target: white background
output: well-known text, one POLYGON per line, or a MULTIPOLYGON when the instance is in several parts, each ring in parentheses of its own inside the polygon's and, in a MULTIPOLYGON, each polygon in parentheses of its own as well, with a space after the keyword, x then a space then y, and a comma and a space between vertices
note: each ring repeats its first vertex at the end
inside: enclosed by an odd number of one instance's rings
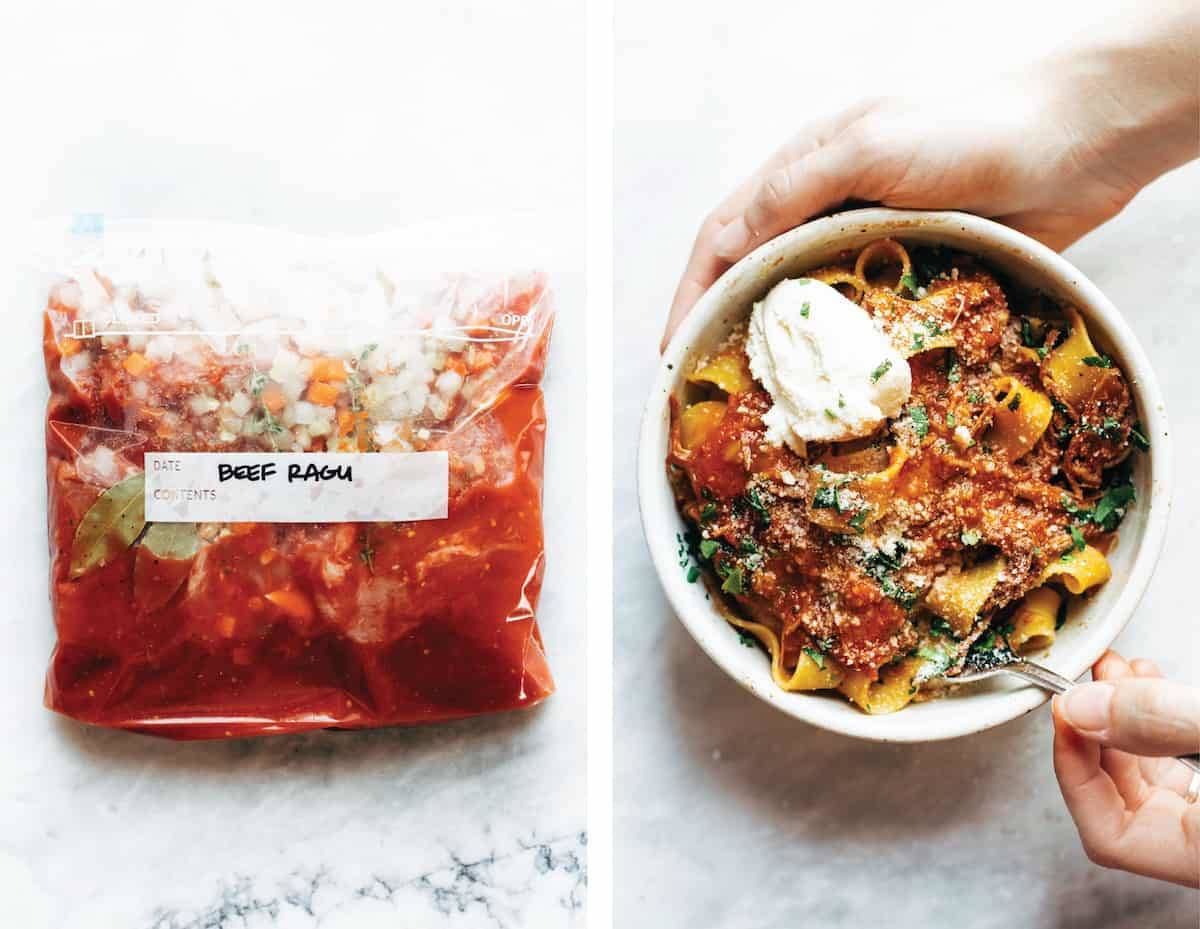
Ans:
MULTIPOLYGON (((0 689, 0 890, 7 926, 83 929, 434 926, 581 926, 584 808, 584 525, 571 519, 583 457, 582 292, 574 275, 565 279, 547 383, 550 422, 547 491, 549 570, 539 615, 559 693, 538 710, 434 727, 183 745, 83 727, 41 709, 42 680, 54 635, 47 605, 39 307, 10 302, 0 361, 8 375, 5 399, 8 528, 0 542, 0 582, 8 607, 0 616, 4 657, 0 689)), ((497 244, 514 259, 577 272, 583 259, 583 4, 552 1, 503 4, 479 3, 69 3, 5 4, 0 16, 0 77, 6 116, 0 175, 7 255, 19 254, 25 219, 84 211, 126 217, 253 222, 313 235, 347 236, 418 224, 448 249, 469 242, 471 254, 497 244)))
MULTIPOLYGON (((946 100, 952 85, 1025 60, 1072 35, 1112 4, 1010 0, 1001 4, 946 2, 783 3, 778 0, 696 0, 685 7, 663 0, 617 0, 616 117, 615 555, 616 845, 617 923, 626 929, 672 926, 741 929, 955 926, 964 929, 1195 929, 1198 913, 1195 892, 1099 869, 1085 860, 1052 778, 1048 710, 976 737, 928 746, 882 746, 825 733, 777 713, 725 677, 690 639, 666 605, 647 557, 637 515, 634 481, 636 431, 668 305, 698 225, 707 211, 805 120, 865 95, 913 93, 946 100)), ((1200 683, 1194 584, 1200 493, 1188 469, 1200 451, 1200 408, 1195 350, 1200 300, 1200 165, 1194 165, 1149 187, 1120 218, 1073 247, 1067 255, 1125 311, 1157 369, 1172 418, 1179 485, 1166 550, 1149 593, 1117 648, 1157 659, 1167 673, 1200 683)))

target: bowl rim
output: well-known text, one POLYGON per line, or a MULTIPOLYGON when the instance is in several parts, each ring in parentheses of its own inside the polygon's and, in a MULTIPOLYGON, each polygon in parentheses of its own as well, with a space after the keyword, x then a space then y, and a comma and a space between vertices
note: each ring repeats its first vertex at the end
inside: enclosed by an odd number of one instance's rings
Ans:
POLYGON ((915 211, 871 206, 818 218, 763 243, 731 267, 706 291, 680 325, 660 359, 641 422, 637 462, 638 500, 643 531, 655 571, 674 613, 703 651, 729 676, 760 699, 791 716, 827 730, 871 741, 912 743, 943 740, 981 732, 1020 717, 1047 702, 1051 695, 1031 685, 1007 691, 984 707, 968 711, 973 695, 960 693, 948 699, 961 700, 963 712, 921 730, 888 720, 903 720, 903 712, 882 716, 832 711, 827 700, 812 695, 756 686, 732 667, 730 637, 717 635, 729 625, 714 607, 699 609, 687 594, 688 585, 670 547, 652 542, 667 528, 657 521, 655 498, 667 484, 664 461, 658 456, 667 404, 694 341, 711 320, 725 309, 724 297, 742 275, 759 265, 771 267, 805 249, 823 247, 853 226, 856 233, 878 226, 882 235, 904 235, 904 226, 935 232, 955 225, 963 233, 1010 253, 1047 276, 1070 283, 1079 296, 1084 316, 1097 318, 1119 348, 1149 435, 1155 436, 1149 471, 1151 493, 1143 504, 1146 519, 1130 574, 1111 609, 1086 627, 1089 645, 1072 663, 1055 668, 1074 681, 1108 649, 1129 622, 1150 581, 1164 545, 1172 495, 1172 453, 1164 399, 1146 353, 1118 309, 1081 271, 1052 249, 1014 229, 985 218, 957 211, 915 211))

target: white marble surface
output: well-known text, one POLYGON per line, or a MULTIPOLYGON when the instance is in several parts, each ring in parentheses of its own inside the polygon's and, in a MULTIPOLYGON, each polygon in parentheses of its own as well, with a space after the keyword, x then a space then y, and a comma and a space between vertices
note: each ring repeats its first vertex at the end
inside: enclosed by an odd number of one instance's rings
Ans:
MULTIPOLYGON (((647 558, 637 513, 634 482, 636 429, 667 307, 697 224, 710 206, 807 115, 862 93, 928 86, 930 62, 909 54, 897 70, 895 50, 920 48, 937 4, 856 4, 853 37, 807 42, 848 27, 844 8, 747 0, 731 22, 724 4, 701 0, 682 18, 671 4, 618 0, 618 42, 616 374, 615 605, 617 921, 623 928, 697 926, 709 929, 950 925, 967 929, 1195 929, 1200 905, 1194 892, 1099 868, 1086 861, 1052 776, 1048 709, 979 736, 931 745, 887 746, 855 741, 806 726, 765 706, 721 674, 670 613, 647 558)), ((1121 217, 1075 246, 1068 255, 1127 313, 1161 377, 1174 429, 1178 485, 1169 539, 1150 591, 1117 647, 1128 654, 1154 657, 1168 674, 1200 683, 1194 582, 1195 540, 1200 529, 1200 488, 1184 468, 1200 455, 1200 395, 1195 345, 1200 331, 1200 165, 1194 165, 1149 187, 1121 217)), ((1053 5, 1016 1, 982 27, 961 4, 939 26, 937 67, 952 75, 963 29, 973 31, 967 53, 981 63, 1040 42, 1070 16, 1053 5)))
MULTIPOLYGON (((7 530, 0 541, 0 581, 9 607, 0 616, 4 661, 0 684, 0 924, 24 929, 370 929, 377 927, 556 929, 583 926, 586 895, 583 626, 584 527, 569 520, 585 437, 573 410, 581 407, 582 296, 576 276, 563 289, 546 384, 550 422, 546 492, 549 567, 539 615, 559 692, 536 710, 437 726, 184 745, 80 726, 41 708, 42 680, 53 639, 47 596, 42 410, 45 394, 36 306, 4 304, 11 328, 0 349, 9 387, 4 396, 7 530)), ((519 6, 232 3, 194 5, 50 3, 0 13, 0 83, 23 91, 6 104, 8 137, 0 180, 7 221, 83 210, 125 216, 252 222, 321 235, 349 235, 465 214, 505 217, 516 210, 543 214, 529 241, 539 261, 580 268, 582 180, 572 166, 582 160, 582 5, 543 1, 519 6)), ((9 285, 11 268, 0 266, 0 285, 9 285)))

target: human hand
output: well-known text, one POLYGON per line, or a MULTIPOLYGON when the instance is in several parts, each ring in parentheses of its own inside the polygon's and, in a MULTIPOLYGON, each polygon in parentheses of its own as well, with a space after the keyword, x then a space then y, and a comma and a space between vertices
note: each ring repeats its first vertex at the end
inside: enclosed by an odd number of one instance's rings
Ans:
POLYGON ((1129 663, 1110 650, 1093 666, 1093 683, 1080 684, 1054 700, 1054 765, 1060 788, 1089 858, 1097 864, 1193 887, 1200 886, 1200 805, 1184 798, 1194 772, 1170 756, 1200 751, 1200 689, 1166 681, 1152 662, 1139 659, 1129 663))
POLYGON ((868 201, 901 208, 957 209, 995 218, 1059 250, 1118 213, 1150 179, 1200 154, 1200 61, 1189 42, 1200 40, 1200 7, 1177 5, 1165 9, 1137 35, 1129 23, 1121 39, 1089 46, 1047 61, 1022 77, 990 78, 986 87, 904 99, 871 100, 806 125, 704 220, 674 298, 662 348, 698 299, 729 266, 763 242, 847 201, 868 201))

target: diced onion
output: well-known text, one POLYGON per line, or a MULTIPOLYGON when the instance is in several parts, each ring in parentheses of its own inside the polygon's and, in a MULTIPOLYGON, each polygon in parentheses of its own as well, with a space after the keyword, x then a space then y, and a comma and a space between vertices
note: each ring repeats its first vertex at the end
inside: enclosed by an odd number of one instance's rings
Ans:
POLYGON ((230 409, 239 416, 243 416, 247 415, 253 406, 253 402, 247 393, 240 391, 231 397, 228 404, 230 409))
POLYGON ((436 389, 444 398, 449 399, 453 397, 459 391, 463 384, 463 377, 456 371, 450 370, 446 370, 439 375, 436 381, 436 389))
POLYGON ((189 406, 193 414, 197 416, 201 416, 215 411, 219 408, 220 403, 216 398, 202 394, 192 396, 189 400, 189 406))

